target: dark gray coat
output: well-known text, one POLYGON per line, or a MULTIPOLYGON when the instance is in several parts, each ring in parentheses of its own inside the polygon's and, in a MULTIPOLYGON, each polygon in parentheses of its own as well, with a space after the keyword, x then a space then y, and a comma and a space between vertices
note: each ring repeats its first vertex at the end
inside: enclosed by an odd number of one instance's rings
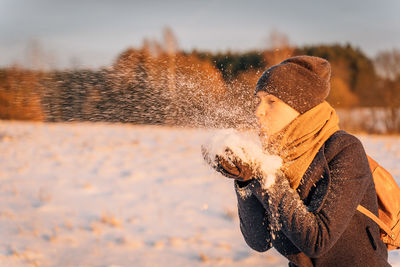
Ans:
POLYGON ((390 266, 387 261, 387 250, 385 245, 379 238, 379 227, 370 219, 356 210, 357 206, 361 204, 378 216, 377 197, 367 158, 361 142, 355 137, 343 131, 338 131, 329 138, 320 149, 304 175, 297 192, 291 188, 285 177, 278 177, 274 185, 266 192, 257 180, 253 180, 249 183, 235 182, 235 189, 237 193, 240 222, 240 227, 246 243, 255 250, 261 252, 268 250, 272 246, 289 260, 289 266, 390 266))

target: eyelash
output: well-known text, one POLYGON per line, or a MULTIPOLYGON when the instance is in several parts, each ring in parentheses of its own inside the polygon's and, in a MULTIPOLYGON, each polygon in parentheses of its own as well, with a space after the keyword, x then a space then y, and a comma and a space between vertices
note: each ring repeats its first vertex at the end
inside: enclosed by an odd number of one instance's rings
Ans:
MULTIPOLYGON (((267 104, 272 104, 276 102, 275 100, 269 100, 271 99, 267 100, 266 101, 267 104)), ((255 101, 256 104, 260 104, 262 102, 260 98, 259 100, 258 97, 255 101)))

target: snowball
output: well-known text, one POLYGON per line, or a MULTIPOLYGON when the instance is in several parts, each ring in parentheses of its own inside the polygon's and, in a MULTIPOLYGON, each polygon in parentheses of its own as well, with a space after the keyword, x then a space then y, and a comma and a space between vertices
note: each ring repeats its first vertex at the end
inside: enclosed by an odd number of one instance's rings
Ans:
MULTIPOLYGON (((263 151, 259 136, 253 132, 240 132, 233 129, 226 129, 224 130, 220 130, 213 136, 210 139, 204 146, 207 150, 211 158, 215 158, 216 155, 225 156, 225 151, 228 147, 240 160, 249 164, 256 171, 261 175, 265 187, 271 186, 275 180, 275 173, 282 166, 282 161, 279 156, 271 155, 263 151)), ((231 159, 225 158, 229 161, 231 159)))

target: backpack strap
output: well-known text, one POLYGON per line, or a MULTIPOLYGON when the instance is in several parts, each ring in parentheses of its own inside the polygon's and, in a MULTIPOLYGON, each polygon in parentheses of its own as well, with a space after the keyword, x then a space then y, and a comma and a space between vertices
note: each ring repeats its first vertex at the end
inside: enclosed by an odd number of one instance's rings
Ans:
POLYGON ((358 205, 357 210, 359 211, 368 217, 372 220, 379 225, 379 226, 390 238, 394 240, 395 236, 394 234, 389 227, 374 214, 370 211, 364 207, 360 205, 358 205))

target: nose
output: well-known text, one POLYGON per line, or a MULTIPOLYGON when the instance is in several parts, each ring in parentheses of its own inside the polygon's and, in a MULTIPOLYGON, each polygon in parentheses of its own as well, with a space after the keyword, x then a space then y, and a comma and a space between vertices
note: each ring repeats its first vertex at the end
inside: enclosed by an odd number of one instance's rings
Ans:
POLYGON ((259 118, 265 115, 265 111, 261 106, 261 104, 257 105, 255 112, 255 115, 258 119, 259 118))

